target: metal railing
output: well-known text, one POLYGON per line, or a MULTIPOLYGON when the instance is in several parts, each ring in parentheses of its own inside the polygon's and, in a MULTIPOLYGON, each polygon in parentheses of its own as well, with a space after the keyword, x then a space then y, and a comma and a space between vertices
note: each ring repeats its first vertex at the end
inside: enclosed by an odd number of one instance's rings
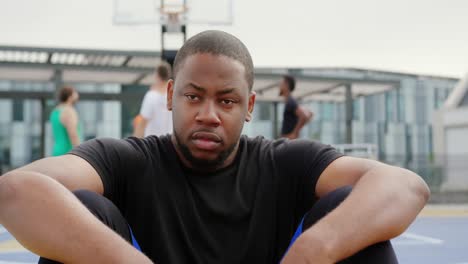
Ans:
POLYGON ((338 151, 346 155, 364 158, 374 159, 377 160, 378 158, 378 146, 374 144, 337 144, 332 146, 338 150, 338 151))

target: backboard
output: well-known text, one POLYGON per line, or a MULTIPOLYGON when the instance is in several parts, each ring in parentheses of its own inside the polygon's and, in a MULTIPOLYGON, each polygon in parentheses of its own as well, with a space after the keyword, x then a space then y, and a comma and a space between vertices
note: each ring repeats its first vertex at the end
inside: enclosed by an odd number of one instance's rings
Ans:
POLYGON ((114 0, 113 21, 114 25, 133 25, 156 24, 168 24, 168 13, 177 13, 178 18, 182 24, 188 25, 192 24, 201 25, 232 25, 233 21, 233 4, 234 0, 114 0))

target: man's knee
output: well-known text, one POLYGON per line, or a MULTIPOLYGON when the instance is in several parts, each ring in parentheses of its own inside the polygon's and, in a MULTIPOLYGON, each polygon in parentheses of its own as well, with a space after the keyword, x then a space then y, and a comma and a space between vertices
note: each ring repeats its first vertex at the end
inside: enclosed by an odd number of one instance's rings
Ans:
POLYGON ((94 192, 87 190, 77 190, 73 191, 74 195, 87 207, 89 211, 95 215, 98 219, 107 224, 108 221, 116 217, 120 217, 121 215, 119 210, 110 200, 103 196, 94 192))
POLYGON ((303 225, 304 229, 308 228, 337 207, 348 197, 352 190, 352 186, 345 186, 337 189, 327 194, 319 199, 314 205, 304 218, 303 225))
POLYGON ((78 190, 73 192, 78 199, 87 207, 89 211, 93 214, 102 222, 119 234, 125 239, 130 242, 132 241, 131 236, 129 229, 128 223, 115 204, 111 201, 105 197, 101 195, 91 191, 85 190, 78 190))
POLYGON ((352 186, 343 186, 329 193, 320 199, 319 201, 321 200, 325 201, 330 208, 333 209, 337 207, 348 197, 352 190, 352 186))
MULTIPOLYGON (((132 243, 132 239, 129 227, 125 219, 121 214, 119 210, 110 200, 103 196, 94 192, 87 190, 77 190, 72 192, 88 209, 92 214, 96 216, 99 220, 117 233, 130 243, 132 243)), ((43 258, 40 258, 38 264, 61 264, 55 261, 43 258)))
MULTIPOLYGON (((352 190, 352 186, 344 186, 329 193, 318 200, 304 218, 303 226, 303 230, 307 229, 323 217, 336 208, 348 197, 352 190)), ((390 241, 387 241, 369 246, 351 257, 338 263, 374 263, 397 264, 398 262, 390 241)))
POLYGON ((107 202, 104 200, 107 200, 104 196, 88 190, 75 190, 77 191, 73 191, 73 194, 85 205, 89 208, 91 207, 93 208, 105 206, 107 202))

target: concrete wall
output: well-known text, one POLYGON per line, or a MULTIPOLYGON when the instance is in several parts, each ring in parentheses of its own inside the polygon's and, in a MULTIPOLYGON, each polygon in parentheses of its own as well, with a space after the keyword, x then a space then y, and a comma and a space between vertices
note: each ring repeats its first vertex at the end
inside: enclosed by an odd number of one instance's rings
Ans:
POLYGON ((443 191, 455 191, 468 190, 468 107, 461 107, 463 108, 441 110, 434 114, 434 130, 433 134, 434 138, 434 147, 437 163, 446 169, 443 171, 445 172, 446 178, 441 188, 443 191))
MULTIPOLYGON (((443 186, 444 189, 457 190, 468 190, 468 121, 464 126, 456 127, 446 127, 446 153, 447 151, 446 160, 446 168, 447 182, 443 186)), ((466 113, 468 116, 468 108, 466 113)))

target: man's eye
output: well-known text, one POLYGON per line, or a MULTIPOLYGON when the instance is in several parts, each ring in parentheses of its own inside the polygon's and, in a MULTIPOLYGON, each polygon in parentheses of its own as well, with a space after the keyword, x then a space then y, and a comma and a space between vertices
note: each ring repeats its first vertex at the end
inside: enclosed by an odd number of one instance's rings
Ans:
POLYGON ((199 100, 199 97, 195 95, 191 95, 189 94, 184 96, 186 96, 186 99, 187 97, 190 101, 194 101, 199 100))
POLYGON ((228 99, 225 99, 221 100, 222 103, 226 105, 230 105, 234 103, 234 100, 228 99))

